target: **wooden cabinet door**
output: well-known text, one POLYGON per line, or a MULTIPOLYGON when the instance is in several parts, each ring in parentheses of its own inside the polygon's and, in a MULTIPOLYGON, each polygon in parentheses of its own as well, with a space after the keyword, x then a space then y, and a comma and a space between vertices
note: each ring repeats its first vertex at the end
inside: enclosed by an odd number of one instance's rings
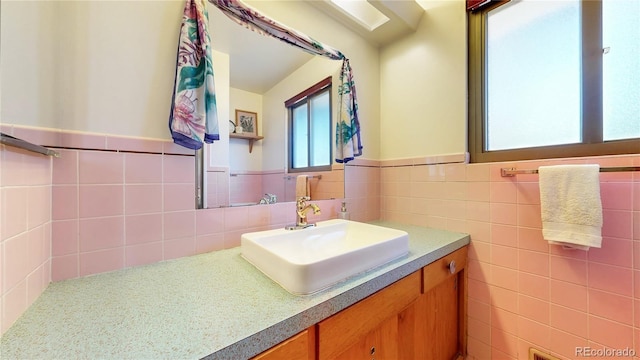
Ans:
POLYGON ((314 326, 288 339, 268 350, 252 358, 252 360, 315 360, 315 326, 314 326))
MULTIPOLYGON (((334 315, 318 323, 318 360, 330 360, 338 358, 346 351, 375 342, 377 337, 381 334, 393 339, 397 347, 397 336, 393 337, 394 331, 397 335, 397 317, 399 313, 413 302, 420 296, 421 280, 420 270, 406 277, 334 315), (393 326, 395 330, 391 330, 393 326)), ((380 355, 373 357, 369 356, 365 359, 397 359, 397 355, 386 357, 380 355)), ((389 346, 385 340, 382 352, 387 353, 389 346)), ((359 354, 359 350, 352 350, 359 354)))
POLYGON ((460 306, 458 287, 458 276, 452 276, 441 283, 422 296, 423 302, 421 305, 425 311, 424 325, 425 333, 423 338, 426 343, 424 358, 436 360, 449 360, 456 359, 461 352, 459 346, 461 343, 459 327, 460 321, 459 305, 460 306))
POLYGON ((398 322, 396 316, 392 316, 383 322, 376 328, 364 336, 356 343, 335 358, 337 360, 375 360, 398 359, 398 322))

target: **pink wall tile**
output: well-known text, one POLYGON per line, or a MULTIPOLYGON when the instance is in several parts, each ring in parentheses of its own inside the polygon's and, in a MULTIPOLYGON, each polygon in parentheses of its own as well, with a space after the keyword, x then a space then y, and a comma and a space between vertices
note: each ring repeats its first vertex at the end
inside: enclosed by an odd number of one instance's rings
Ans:
POLYGON ((518 291, 518 272, 515 270, 499 266, 491 265, 487 265, 491 272, 490 281, 493 285, 507 289, 518 291))
POLYGON ((138 184, 143 183, 147 184, 154 183, 161 183, 163 171, 162 170, 162 156, 155 154, 134 154, 128 153, 124 155, 124 162, 125 166, 124 171, 124 179, 127 184, 138 184))
POLYGON ((224 233, 219 233, 217 234, 201 235, 197 236, 196 241, 196 253, 200 254, 208 252, 221 250, 224 249, 224 233))
POLYGON ((124 158, 123 153, 93 151, 81 151, 78 158, 79 176, 79 184, 122 184, 124 181, 124 158))
POLYGON ((575 284, 568 282, 555 280, 551 279, 549 283, 550 294, 549 297, 550 302, 568 307, 578 311, 587 311, 588 297, 588 291, 586 286, 575 284))
POLYGON ((24 280, 29 272, 28 265, 29 260, 28 245, 28 233, 22 233, 22 234, 11 238, 4 241, 4 251, 5 255, 4 264, 4 283, 5 291, 14 287, 24 280))
POLYGON ((502 309, 508 311, 516 313, 518 312, 518 292, 513 290, 506 289, 494 286, 490 286, 491 300, 491 305, 502 309))
POLYGON ((233 207, 225 209, 225 231, 235 231, 247 228, 249 223, 248 214, 248 207, 233 207))
POLYGON ((195 193, 195 183, 183 184, 165 184, 163 186, 163 205, 165 211, 170 211, 191 210, 195 209, 196 198, 195 193))
POLYGON ((61 220, 76 219, 78 216, 78 187, 75 185, 52 186, 52 220, 61 220))
POLYGON ((159 241, 157 242, 146 243, 128 246, 125 247, 125 262, 124 266, 129 267, 138 266, 158 262, 163 260, 163 243, 159 241))
POLYGON ((517 185, 517 200, 518 204, 540 204, 540 197, 539 184, 536 182, 519 182, 517 185))
POLYGON ((166 183, 194 183, 195 175, 195 158, 192 156, 164 155, 163 158, 163 181, 166 183))
POLYGON ((0 227, 2 227, 2 232, 3 240, 24 232, 28 230, 28 189, 24 187, 15 187, 11 188, 4 188, 0 189, 2 191, 3 207, 2 211, 3 215, 1 220, 0 227))
POLYGON ((589 339, 600 344, 613 348, 623 349, 627 347, 633 347, 633 328, 629 326, 595 316, 589 316, 589 339))
POLYGON ((125 233, 126 245, 134 245, 138 244, 163 241, 163 227, 162 225, 163 217, 161 213, 155 214, 134 215, 126 217, 125 226, 125 233))
POLYGON ((170 212, 163 213, 163 224, 164 238, 165 240, 180 239, 191 237, 195 237, 195 210, 190 211, 170 212))
POLYGON ((523 339, 539 346, 543 348, 548 348, 550 343, 550 337, 549 326, 523 316, 520 316, 518 320, 518 335, 523 339))
POLYGON ((549 245, 547 241, 543 237, 541 229, 525 228, 520 227, 517 229, 518 243, 519 248, 523 249, 536 251, 545 253, 549 253, 549 245))
POLYGON ((164 248, 164 258, 165 260, 178 258, 187 256, 196 255, 196 242, 194 237, 183 238, 170 240, 165 240, 163 244, 164 248))
POLYGON ((549 325, 552 327, 580 337, 587 338, 588 336, 588 317, 587 313, 581 311, 577 311, 571 308, 557 305, 550 302, 549 309, 549 325))
POLYGON ((540 205, 528 205, 518 205, 517 210, 518 226, 522 227, 537 228, 542 228, 541 212, 540 205))
POLYGON ((489 263, 490 261, 490 244, 479 241, 476 241, 472 238, 470 243, 468 252, 469 256, 469 259, 477 260, 489 263))
POLYGON ((517 320, 518 322, 518 314, 496 307, 491 307, 491 314, 490 316, 491 326, 511 334, 517 335, 518 331, 517 320))
POLYGON ((196 213, 196 235, 201 235, 221 233, 224 232, 224 225, 225 209, 216 208, 218 209, 208 209, 198 210, 196 213))
POLYGON ((29 273, 35 270, 48 261, 51 254, 51 246, 50 225, 46 224, 30 230, 27 234, 27 253, 26 268, 29 273))
POLYGON ((550 256, 549 269, 550 277, 554 279, 570 282, 581 285, 587 285, 587 265, 585 261, 555 256, 550 256))
POLYGON ((546 277, 528 273, 524 272, 519 272, 519 292, 526 295, 539 298, 547 301, 552 293, 550 290, 550 279, 546 277))
POLYGON ((518 269, 518 251, 516 248, 512 247, 497 245, 492 244, 491 249, 491 259, 493 264, 506 267, 513 269, 518 269))
POLYGON ((484 343, 490 343, 491 326, 487 323, 482 322, 469 317, 467 325, 468 333, 468 337, 472 337, 484 343))
POLYGON ((85 218, 109 216, 116 216, 124 214, 124 189, 122 185, 79 185, 79 214, 80 218, 85 218))
POLYGON ((52 256, 59 256, 73 254, 79 252, 78 233, 78 220, 72 220, 52 221, 52 256))
POLYGON ((12 325, 27 308, 27 292, 26 281, 21 281, 18 285, 4 294, 3 299, 3 310, 1 315, 2 317, 2 329, 0 329, 3 334, 12 325))
POLYGON ((491 242, 494 244, 516 247, 518 242, 517 238, 518 228, 514 226, 509 226, 497 224, 491 224, 491 242))
POLYGON ((516 183, 510 182, 491 182, 490 185, 490 201, 493 203, 517 203, 517 190, 516 183))
POLYGON ((50 129, 30 127, 15 125, 13 128, 13 136, 20 138, 39 145, 46 146, 60 146, 60 132, 56 129, 50 129))
POLYGON ((633 235, 633 215, 631 211, 605 210, 604 208, 603 213, 603 223, 602 234, 603 236, 627 239, 631 239, 633 235))
POLYGON ((53 159, 53 184, 59 185, 66 184, 78 184, 78 150, 62 150, 58 150, 60 154, 60 158, 53 159))
POLYGON ((497 203, 492 202, 490 206, 490 218, 492 223, 502 224, 507 225, 517 225, 517 204, 497 203))
POLYGON ((586 338, 579 337, 574 335, 552 327, 550 330, 550 348, 554 353, 567 358, 568 359, 574 359, 576 355, 576 346, 588 346, 586 338))
POLYGON ((523 294, 519 294, 518 301, 519 315, 542 324, 549 324, 549 302, 535 297, 531 297, 523 294))
POLYGON ((623 210, 633 210, 632 183, 602 182, 600 187, 602 206, 604 209, 623 210))
POLYGON ((475 164, 468 164, 466 170, 466 181, 471 182, 485 182, 490 181, 490 168, 489 164, 483 163, 479 163, 475 164))
POLYGON ((124 186, 124 213, 127 215, 131 215, 153 213, 160 213, 163 209, 163 189, 161 184, 142 184, 128 185, 128 184, 124 186))
POLYGON ((95 149, 99 150, 106 149, 106 135, 84 133, 68 131, 62 131, 59 136, 60 142, 59 146, 64 147, 70 148, 89 149, 95 149))
POLYGON ((589 314, 601 317, 629 325, 633 325, 633 303, 632 298, 605 292, 593 289, 589 289, 589 314))
POLYGON ((124 217, 120 216, 110 217, 82 219, 79 222, 79 233, 80 253, 85 252, 115 248, 121 248, 124 244, 124 217))
POLYGON ((28 221, 27 225, 29 229, 48 223, 51 219, 51 188, 50 184, 45 186, 32 186, 28 187, 28 209, 27 211, 28 221))
POLYGON ((163 145, 166 141, 155 139, 148 139, 128 137, 108 136, 106 138, 106 149, 124 151, 131 151, 153 153, 163 153, 163 145))
POLYGON ((124 248, 122 247, 115 248, 91 252, 81 253, 79 265, 80 271, 80 276, 84 276, 117 270, 124 268, 124 248))
POLYGON ((467 182, 466 184, 467 188, 466 192, 468 201, 475 201, 490 202, 490 182, 467 182))
POLYGON ((470 297, 467 302, 468 302, 467 311, 469 317, 485 323, 493 322, 492 317, 493 313, 489 304, 478 301, 470 297))
POLYGON ((493 358, 507 359, 502 355, 497 355, 500 353, 495 353, 495 349, 509 356, 517 357, 517 342, 518 338, 514 335, 500 330, 492 327, 491 332, 491 344, 494 349, 493 358))
POLYGON ((633 284, 633 270, 629 267, 626 268, 590 262, 588 265, 588 283, 589 287, 606 291, 626 296, 631 296, 633 292, 632 290, 633 284))
POLYGON ((79 254, 70 254, 72 255, 56 256, 52 257, 51 263, 52 269, 51 273, 52 281, 59 281, 74 278, 80 276, 79 269, 79 254))
POLYGON ((520 249, 518 251, 518 262, 519 270, 522 271, 542 276, 549 276, 549 258, 548 254, 540 252, 520 249))

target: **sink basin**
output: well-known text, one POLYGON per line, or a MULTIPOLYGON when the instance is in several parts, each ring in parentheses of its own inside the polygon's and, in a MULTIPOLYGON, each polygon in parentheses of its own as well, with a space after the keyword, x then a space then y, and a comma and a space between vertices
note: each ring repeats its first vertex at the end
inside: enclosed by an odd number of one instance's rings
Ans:
POLYGON ((243 234, 241 238, 241 256, 292 294, 301 295, 308 295, 324 289, 349 277, 374 268, 406 255, 408 251, 408 234, 404 231, 348 220, 338 219, 318 222, 315 227, 297 230, 277 229, 243 234))

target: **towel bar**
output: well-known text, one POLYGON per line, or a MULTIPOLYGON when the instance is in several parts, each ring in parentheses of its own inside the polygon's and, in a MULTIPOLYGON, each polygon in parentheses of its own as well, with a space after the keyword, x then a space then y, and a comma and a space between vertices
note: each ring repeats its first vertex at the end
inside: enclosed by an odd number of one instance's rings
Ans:
MULTIPOLYGON (((318 179, 318 180, 322 179, 322 175, 315 175, 311 176, 311 175, 307 177, 310 179, 318 179)), ((287 176, 284 176, 283 179, 287 180, 291 180, 296 178, 296 176, 292 176, 291 175, 287 176)))
POLYGON ((55 151, 39 145, 34 144, 29 142, 6 134, 0 132, 0 143, 29 151, 40 154, 49 156, 60 157, 59 153, 55 151))
MULTIPOLYGON (((519 174, 537 174, 539 170, 535 169, 521 169, 521 170, 514 168, 501 168, 501 177, 512 177, 519 174)), ((600 168, 600 172, 619 172, 636 171, 640 171, 640 166, 628 166, 624 167, 604 167, 600 168)))

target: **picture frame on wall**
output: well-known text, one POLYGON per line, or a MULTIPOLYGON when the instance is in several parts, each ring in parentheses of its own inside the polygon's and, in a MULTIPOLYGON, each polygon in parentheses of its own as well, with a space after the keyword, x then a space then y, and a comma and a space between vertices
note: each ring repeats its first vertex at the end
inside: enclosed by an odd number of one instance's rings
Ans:
POLYGON ((238 132, 238 127, 242 127, 242 131, 243 135, 258 136, 258 130, 257 132, 258 124, 258 116, 256 112, 252 112, 243 110, 235 109, 236 123, 236 132, 238 132))

